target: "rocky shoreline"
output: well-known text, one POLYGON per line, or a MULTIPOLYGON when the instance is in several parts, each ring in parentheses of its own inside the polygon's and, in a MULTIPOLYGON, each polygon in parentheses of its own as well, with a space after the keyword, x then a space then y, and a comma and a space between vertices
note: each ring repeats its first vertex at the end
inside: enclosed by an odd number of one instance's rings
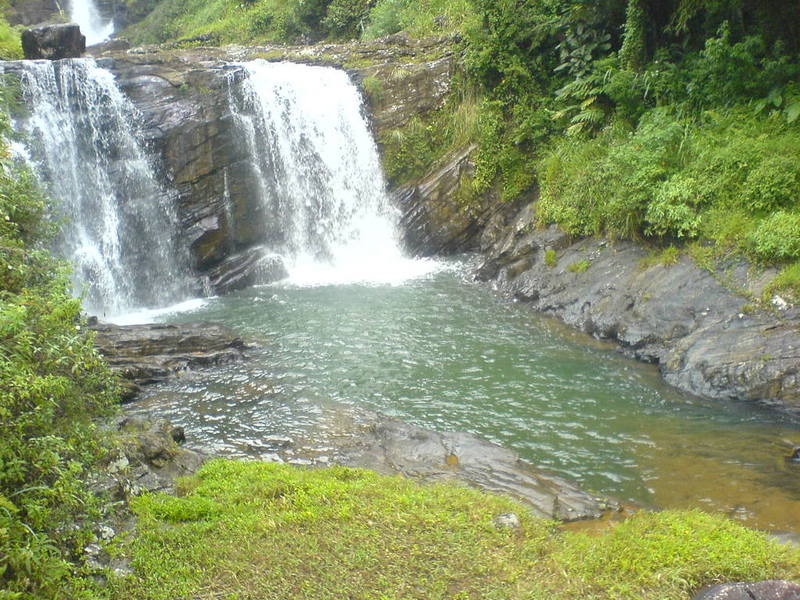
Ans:
POLYGON ((457 189, 474 173, 470 148, 453 154, 441 167, 415 183, 395 190, 394 197, 403 212, 406 244, 413 253, 423 256, 471 251, 482 257, 473 275, 499 291, 597 338, 616 342, 627 355, 659 366, 665 381, 684 391, 709 398, 753 402, 794 415, 800 415, 800 309, 775 295, 765 304, 759 301, 776 273, 774 269, 761 270, 742 261, 716 267, 713 271, 700 267, 684 252, 671 264, 663 264, 653 251, 633 242, 573 238, 553 226, 543 229, 536 225, 535 211, 536 191, 514 203, 502 203, 487 196, 468 212, 457 206, 457 189))
MULTIPOLYGON (((338 465, 368 469, 385 474, 399 474, 425 481, 459 481, 485 490, 512 496, 525 504, 538 516, 566 521, 600 518, 604 513, 621 509, 616 502, 586 493, 564 479, 540 472, 522 461, 514 452, 465 432, 438 432, 420 427, 371 411, 341 406, 336 409, 333 423, 326 424, 325 431, 305 439, 278 439, 271 460, 310 466, 338 465)), ((96 345, 117 374, 130 383, 127 399, 132 400, 143 386, 159 382, 186 369, 203 368, 245 358, 246 343, 223 326, 203 322, 172 325, 153 324, 123 326, 95 323, 96 345)), ((154 420, 147 416, 128 414, 114 424, 123 439, 122 452, 109 464, 109 471, 114 477, 115 497, 124 498, 146 491, 170 491, 176 477, 193 473, 211 454, 177 447, 186 439, 183 430, 161 419, 154 420)))

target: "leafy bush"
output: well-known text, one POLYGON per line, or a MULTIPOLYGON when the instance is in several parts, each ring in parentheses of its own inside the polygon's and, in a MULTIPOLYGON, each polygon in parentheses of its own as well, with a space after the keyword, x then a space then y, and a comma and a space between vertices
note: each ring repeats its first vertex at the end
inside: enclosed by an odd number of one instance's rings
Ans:
POLYGON ((381 0, 371 9, 369 17, 370 22, 363 34, 364 38, 368 39, 372 39, 396 33, 404 29, 410 25, 410 13, 409 8, 412 4, 412 0, 381 0))
POLYGON ((471 0, 379 0, 370 11, 367 26, 363 34, 364 39, 371 39, 395 33, 404 30, 416 37, 422 37, 464 31, 475 17, 475 11, 471 0))
POLYGON ((795 206, 800 194, 800 132, 776 117, 758 117, 744 108, 710 113, 701 121, 679 117, 666 107, 645 112, 634 132, 619 123, 608 127, 593 139, 559 139, 537 165, 541 194, 538 216, 544 222, 556 222, 574 235, 605 234, 615 237, 649 236, 684 240, 702 237, 716 241, 721 248, 751 249, 761 260, 782 260, 795 257, 794 221, 784 209, 795 206))
POLYGON ((359 36, 364 30, 373 0, 332 0, 329 5, 323 23, 330 35, 336 38, 351 38, 359 36))
MULTIPOLYGON (((0 153, 0 376, 0 588, 8 593, 3 598, 69 598, 70 560, 75 558, 91 537, 80 521, 96 513, 100 502, 84 484, 89 470, 104 454, 104 444, 92 419, 109 413, 116 399, 116 388, 108 369, 95 350, 80 311, 80 302, 70 296, 66 270, 41 247, 50 229, 44 221, 46 205, 31 176, 10 161, 4 141, 0 153)), ((2 121, 2 131, 7 131, 6 121, 2 121)))
POLYGON ((752 245, 755 255, 762 260, 771 261, 794 259, 800 258, 800 213, 783 211, 779 211, 772 214, 761 222, 749 235, 749 241, 752 245))
POLYGON ((4 18, 0 17, 0 60, 14 60, 21 59, 23 55, 21 44, 20 32, 17 28, 11 27, 4 18))

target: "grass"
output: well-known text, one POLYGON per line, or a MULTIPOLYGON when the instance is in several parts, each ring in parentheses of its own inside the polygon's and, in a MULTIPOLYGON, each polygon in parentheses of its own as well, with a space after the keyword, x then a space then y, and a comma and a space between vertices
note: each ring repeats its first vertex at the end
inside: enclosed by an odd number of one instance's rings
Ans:
POLYGON ((567 270, 574 273, 584 273, 590 267, 591 263, 588 259, 583 259, 572 263, 567 266, 567 270))
MULTIPOLYGON (((444 107, 423 117, 415 117, 401 127, 384 133, 380 140, 383 149, 382 158, 384 169, 390 181, 395 185, 405 184, 427 174, 448 155, 476 143, 478 136, 478 121, 480 117, 480 106, 477 92, 473 88, 465 87, 453 91, 444 107)), ((471 190, 466 190, 461 195, 471 196, 471 190)), ((457 194, 457 201, 463 199, 457 194)))
POLYGON ((776 294, 785 295, 791 302, 800 302, 800 261, 784 266, 778 274, 764 290, 763 301, 767 302, 776 294))
POLYGON ((139 517, 139 532, 128 549, 134 556, 135 575, 114 581, 109 592, 114 598, 147 599, 354 599, 517 599, 550 598, 679 599, 703 584, 730 579, 757 579, 800 576, 800 553, 769 542, 766 537, 722 518, 695 512, 671 512, 638 515, 601 538, 560 532, 552 522, 534 518, 513 501, 455 485, 421 485, 410 480, 339 467, 310 471, 284 465, 214 460, 182 484, 182 497, 151 495, 135 500, 133 507, 139 517), (515 511, 521 518, 520 530, 497 529, 492 522, 495 515, 515 511))
POLYGON ((646 257, 641 260, 639 264, 640 268, 644 270, 656 265, 669 266, 677 264, 681 253, 677 247, 673 246, 668 246, 668 247, 658 250, 651 251, 646 257))
POLYGON ((557 254, 555 250, 551 248, 545 250, 544 257, 544 261, 547 266, 551 268, 555 267, 557 263, 557 254))

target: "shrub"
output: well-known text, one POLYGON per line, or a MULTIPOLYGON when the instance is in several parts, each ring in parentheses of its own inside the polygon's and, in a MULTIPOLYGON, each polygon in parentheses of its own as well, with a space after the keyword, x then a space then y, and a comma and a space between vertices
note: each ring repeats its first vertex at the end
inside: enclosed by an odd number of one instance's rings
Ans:
POLYGON ((798 164, 798 156, 774 155, 766 157, 751 169, 742 187, 742 199, 752 211, 771 211, 792 206, 797 206, 800 201, 800 164, 798 164))
POLYGON ((329 5, 323 23, 329 34, 336 38, 351 38, 359 36, 364 31, 373 1, 369 0, 332 0, 329 5))
POLYGON ((81 314, 80 302, 70 296, 66 269, 41 248, 51 228, 45 223, 46 203, 30 175, 10 161, 5 144, 0 142, 0 338, 0 428, 0 588, 6 591, 4 598, 71 598, 69 579, 73 570, 68 561, 77 557, 92 535, 81 522, 91 515, 97 516, 99 501, 85 483, 90 468, 104 455, 104 443, 92 420, 111 412, 117 392, 108 368, 95 351, 81 314))
POLYGON ((21 44, 20 31, 16 28, 9 25, 5 18, 0 17, 0 60, 15 60, 23 58, 23 54, 21 44))
POLYGON ((749 241, 755 255, 762 260, 769 261, 795 259, 800 258, 800 213, 783 211, 778 211, 765 219, 749 234, 749 241))

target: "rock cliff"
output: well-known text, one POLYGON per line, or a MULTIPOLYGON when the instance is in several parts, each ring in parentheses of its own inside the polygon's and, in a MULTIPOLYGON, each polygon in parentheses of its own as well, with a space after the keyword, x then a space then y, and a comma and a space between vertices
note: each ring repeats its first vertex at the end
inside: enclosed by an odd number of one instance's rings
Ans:
POLYGON ((209 48, 174 49, 148 48, 120 51, 101 46, 93 51, 102 65, 114 72, 120 86, 142 113, 148 145, 162 158, 163 175, 178 194, 178 208, 184 242, 190 248, 196 269, 216 293, 224 293, 257 282, 264 283, 281 277, 283 269, 265 249, 270 244, 269 218, 263 212, 242 145, 237 144, 237 133, 228 97, 241 81, 244 72, 235 63, 250 59, 281 60, 345 68, 357 83, 369 77, 382 82, 384 89, 371 108, 376 133, 400 126, 415 116, 440 107, 448 92, 455 59, 446 40, 411 41, 401 35, 373 43, 287 47, 209 48))

